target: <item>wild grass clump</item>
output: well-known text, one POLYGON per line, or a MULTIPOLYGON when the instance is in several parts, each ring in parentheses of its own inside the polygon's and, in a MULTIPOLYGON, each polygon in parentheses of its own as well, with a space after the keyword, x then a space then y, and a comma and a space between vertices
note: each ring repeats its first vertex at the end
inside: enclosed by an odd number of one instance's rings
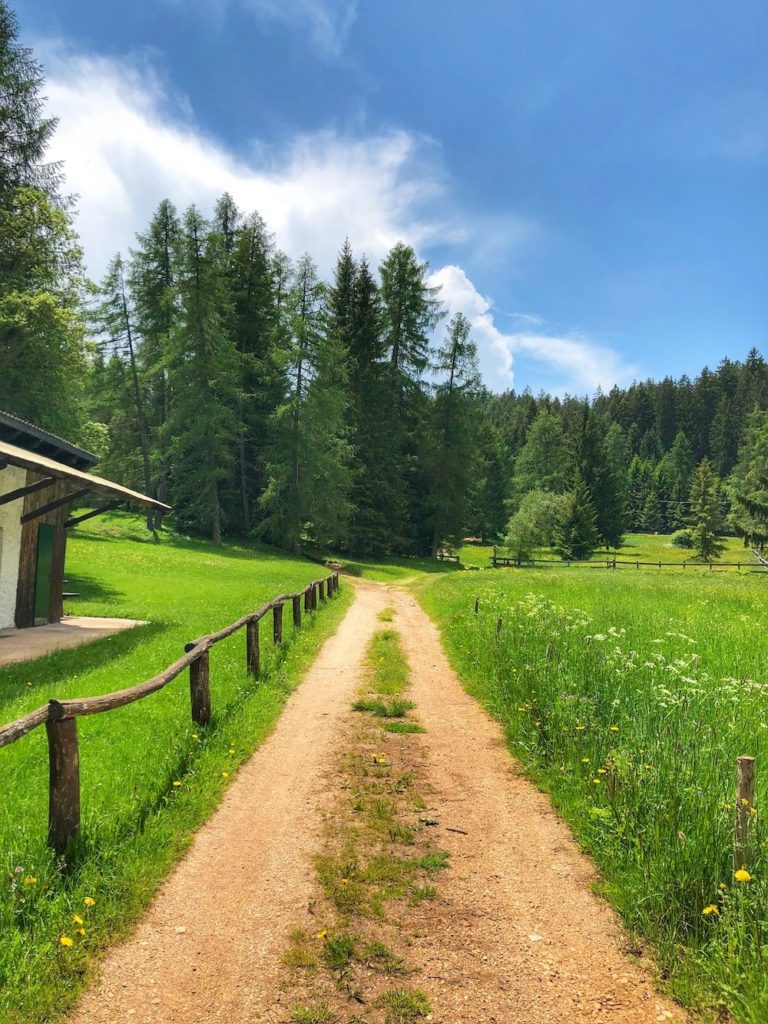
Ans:
POLYGON ((768 993, 762 961, 767 954, 768 837, 760 814, 768 789, 768 682, 766 674, 768 595, 763 578, 728 575, 692 578, 560 572, 502 572, 486 578, 441 580, 425 593, 425 601, 441 623, 451 656, 469 689, 502 721, 511 748, 537 782, 544 786, 605 875, 608 892, 631 926, 654 941, 676 994, 691 1005, 728 1006, 739 1021, 752 1024, 768 1019, 768 993), (747 873, 734 875, 732 861, 736 757, 743 753, 757 757, 757 781, 747 873), (480 612, 472 613, 478 595, 480 612))

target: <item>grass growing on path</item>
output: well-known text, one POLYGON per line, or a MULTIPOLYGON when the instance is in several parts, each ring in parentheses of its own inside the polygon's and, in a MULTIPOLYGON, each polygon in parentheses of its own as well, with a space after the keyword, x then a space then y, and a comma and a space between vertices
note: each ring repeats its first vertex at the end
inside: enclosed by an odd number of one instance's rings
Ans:
MULTIPOLYGON (((375 716, 355 715, 348 726, 340 753, 339 794, 329 818, 324 848, 315 859, 319 896, 312 900, 306 928, 295 930, 283 959, 291 974, 286 983, 295 1002, 292 1020, 311 1021, 320 1011, 330 1015, 326 1019, 352 1024, 415 1024, 431 1013, 425 993, 404 983, 414 972, 405 955, 413 934, 423 929, 425 916, 419 907, 436 896, 435 878, 450 866, 448 855, 434 846, 426 826, 419 774, 422 761, 417 739, 409 736, 385 736, 375 716)), ((395 629, 377 631, 370 643, 366 659, 367 677, 360 693, 400 700, 409 683, 408 666, 395 629)), ((392 615, 379 617, 391 622, 392 615)))
MULTIPOLYGON (((79 722, 83 827, 71 871, 64 878, 45 844, 47 813, 47 757, 45 731, 41 728, 1 752, 5 795, 0 812, 0 1019, 5 1024, 30 1024, 53 1019, 76 994, 91 969, 94 956, 137 918, 167 871, 213 808, 239 765, 271 730, 285 701, 320 644, 335 628, 351 596, 347 587, 294 635, 287 619, 283 650, 272 648, 270 621, 262 623, 262 679, 257 683, 245 673, 244 631, 211 650, 212 723, 205 729, 191 725, 186 674, 147 699, 110 713, 83 718, 79 722)), ((99 530, 76 531, 69 544, 67 575, 70 589, 82 595, 67 610, 80 613, 148 619, 151 625, 38 660, 0 670, 0 720, 8 721, 54 697, 87 696, 128 686, 148 678, 180 656, 184 643, 230 622, 279 593, 295 590, 321 574, 318 566, 259 547, 216 548, 201 542, 172 539, 158 543, 130 538, 144 536, 132 518, 109 517, 99 530)))
POLYGON ((725 1006, 744 1024, 768 1020, 768 978, 764 970, 768 860, 762 810, 768 791, 768 683, 765 679, 768 592, 764 578, 734 575, 572 574, 515 570, 442 579, 421 590, 424 603, 441 627, 450 656, 468 688, 503 724, 512 751, 550 795, 608 881, 606 890, 632 928, 653 939, 673 990, 684 1002, 717 1012, 725 1006), (758 759, 748 876, 734 877, 731 863, 736 756, 747 753, 758 759), (479 615, 473 615, 474 599, 479 596, 479 615))

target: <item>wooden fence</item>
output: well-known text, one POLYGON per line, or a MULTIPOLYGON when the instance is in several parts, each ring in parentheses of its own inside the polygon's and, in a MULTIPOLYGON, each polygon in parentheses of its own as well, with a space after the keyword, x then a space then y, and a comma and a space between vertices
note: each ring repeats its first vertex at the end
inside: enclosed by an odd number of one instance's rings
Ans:
POLYGON ((246 665, 249 675, 258 676, 260 664, 259 623, 271 610, 273 614, 272 635, 274 644, 281 644, 283 635, 283 606, 290 601, 294 626, 301 626, 302 611, 309 612, 317 610, 318 604, 338 591, 339 576, 336 571, 331 576, 313 581, 297 593, 281 595, 215 633, 209 634, 187 644, 184 655, 158 675, 133 687, 98 696, 63 700, 51 699, 47 704, 0 728, 0 748, 9 745, 41 725, 46 725, 49 754, 49 810, 48 843, 59 855, 64 853, 70 840, 80 828, 80 792, 77 718, 119 708, 140 700, 161 689, 188 668, 189 674, 192 721, 200 725, 208 724, 211 714, 209 651, 214 645, 242 628, 246 627, 246 665))
POLYGON ((739 571, 743 569, 748 572, 763 573, 768 567, 768 562, 754 552, 758 560, 758 566, 753 562, 734 562, 714 561, 700 562, 696 561, 670 562, 609 558, 589 560, 543 559, 533 558, 519 559, 493 554, 491 560, 492 568, 509 567, 521 568, 547 565, 571 567, 572 566, 613 570, 632 567, 638 569, 642 567, 688 569, 686 568, 699 569, 706 568, 710 571, 726 568, 735 568, 739 571))

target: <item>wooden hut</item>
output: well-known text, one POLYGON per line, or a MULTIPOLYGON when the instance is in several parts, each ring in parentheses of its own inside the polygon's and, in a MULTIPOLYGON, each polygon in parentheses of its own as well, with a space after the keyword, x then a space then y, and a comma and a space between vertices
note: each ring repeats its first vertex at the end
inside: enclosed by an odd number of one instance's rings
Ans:
POLYGON ((9 414, 0 412, 0 629, 15 626, 21 628, 61 621, 67 529, 79 522, 125 503, 135 503, 168 511, 168 506, 149 497, 94 475, 90 471, 97 461, 96 457, 65 440, 9 414), (71 515, 72 505, 95 494, 107 496, 107 502, 77 517, 71 515))

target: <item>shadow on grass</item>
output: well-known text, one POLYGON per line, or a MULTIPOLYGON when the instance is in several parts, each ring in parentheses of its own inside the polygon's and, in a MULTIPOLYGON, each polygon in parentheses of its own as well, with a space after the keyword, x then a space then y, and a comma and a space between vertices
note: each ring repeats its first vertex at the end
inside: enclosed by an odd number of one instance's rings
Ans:
POLYGON ((99 668, 109 661, 126 654, 139 644, 164 631, 168 627, 163 623, 151 623, 91 641, 79 647, 61 650, 34 660, 11 664, 0 669, 0 720, 12 720, 27 712, 16 707, 19 696, 34 696, 36 700, 30 700, 27 711, 57 696, 56 687, 76 675, 84 674, 99 668))
POLYGON ((76 592, 77 597, 65 599, 68 604, 73 602, 76 608, 77 601, 86 601, 93 602, 120 599, 124 598, 124 593, 93 577, 75 574, 67 572, 66 589, 76 592))

